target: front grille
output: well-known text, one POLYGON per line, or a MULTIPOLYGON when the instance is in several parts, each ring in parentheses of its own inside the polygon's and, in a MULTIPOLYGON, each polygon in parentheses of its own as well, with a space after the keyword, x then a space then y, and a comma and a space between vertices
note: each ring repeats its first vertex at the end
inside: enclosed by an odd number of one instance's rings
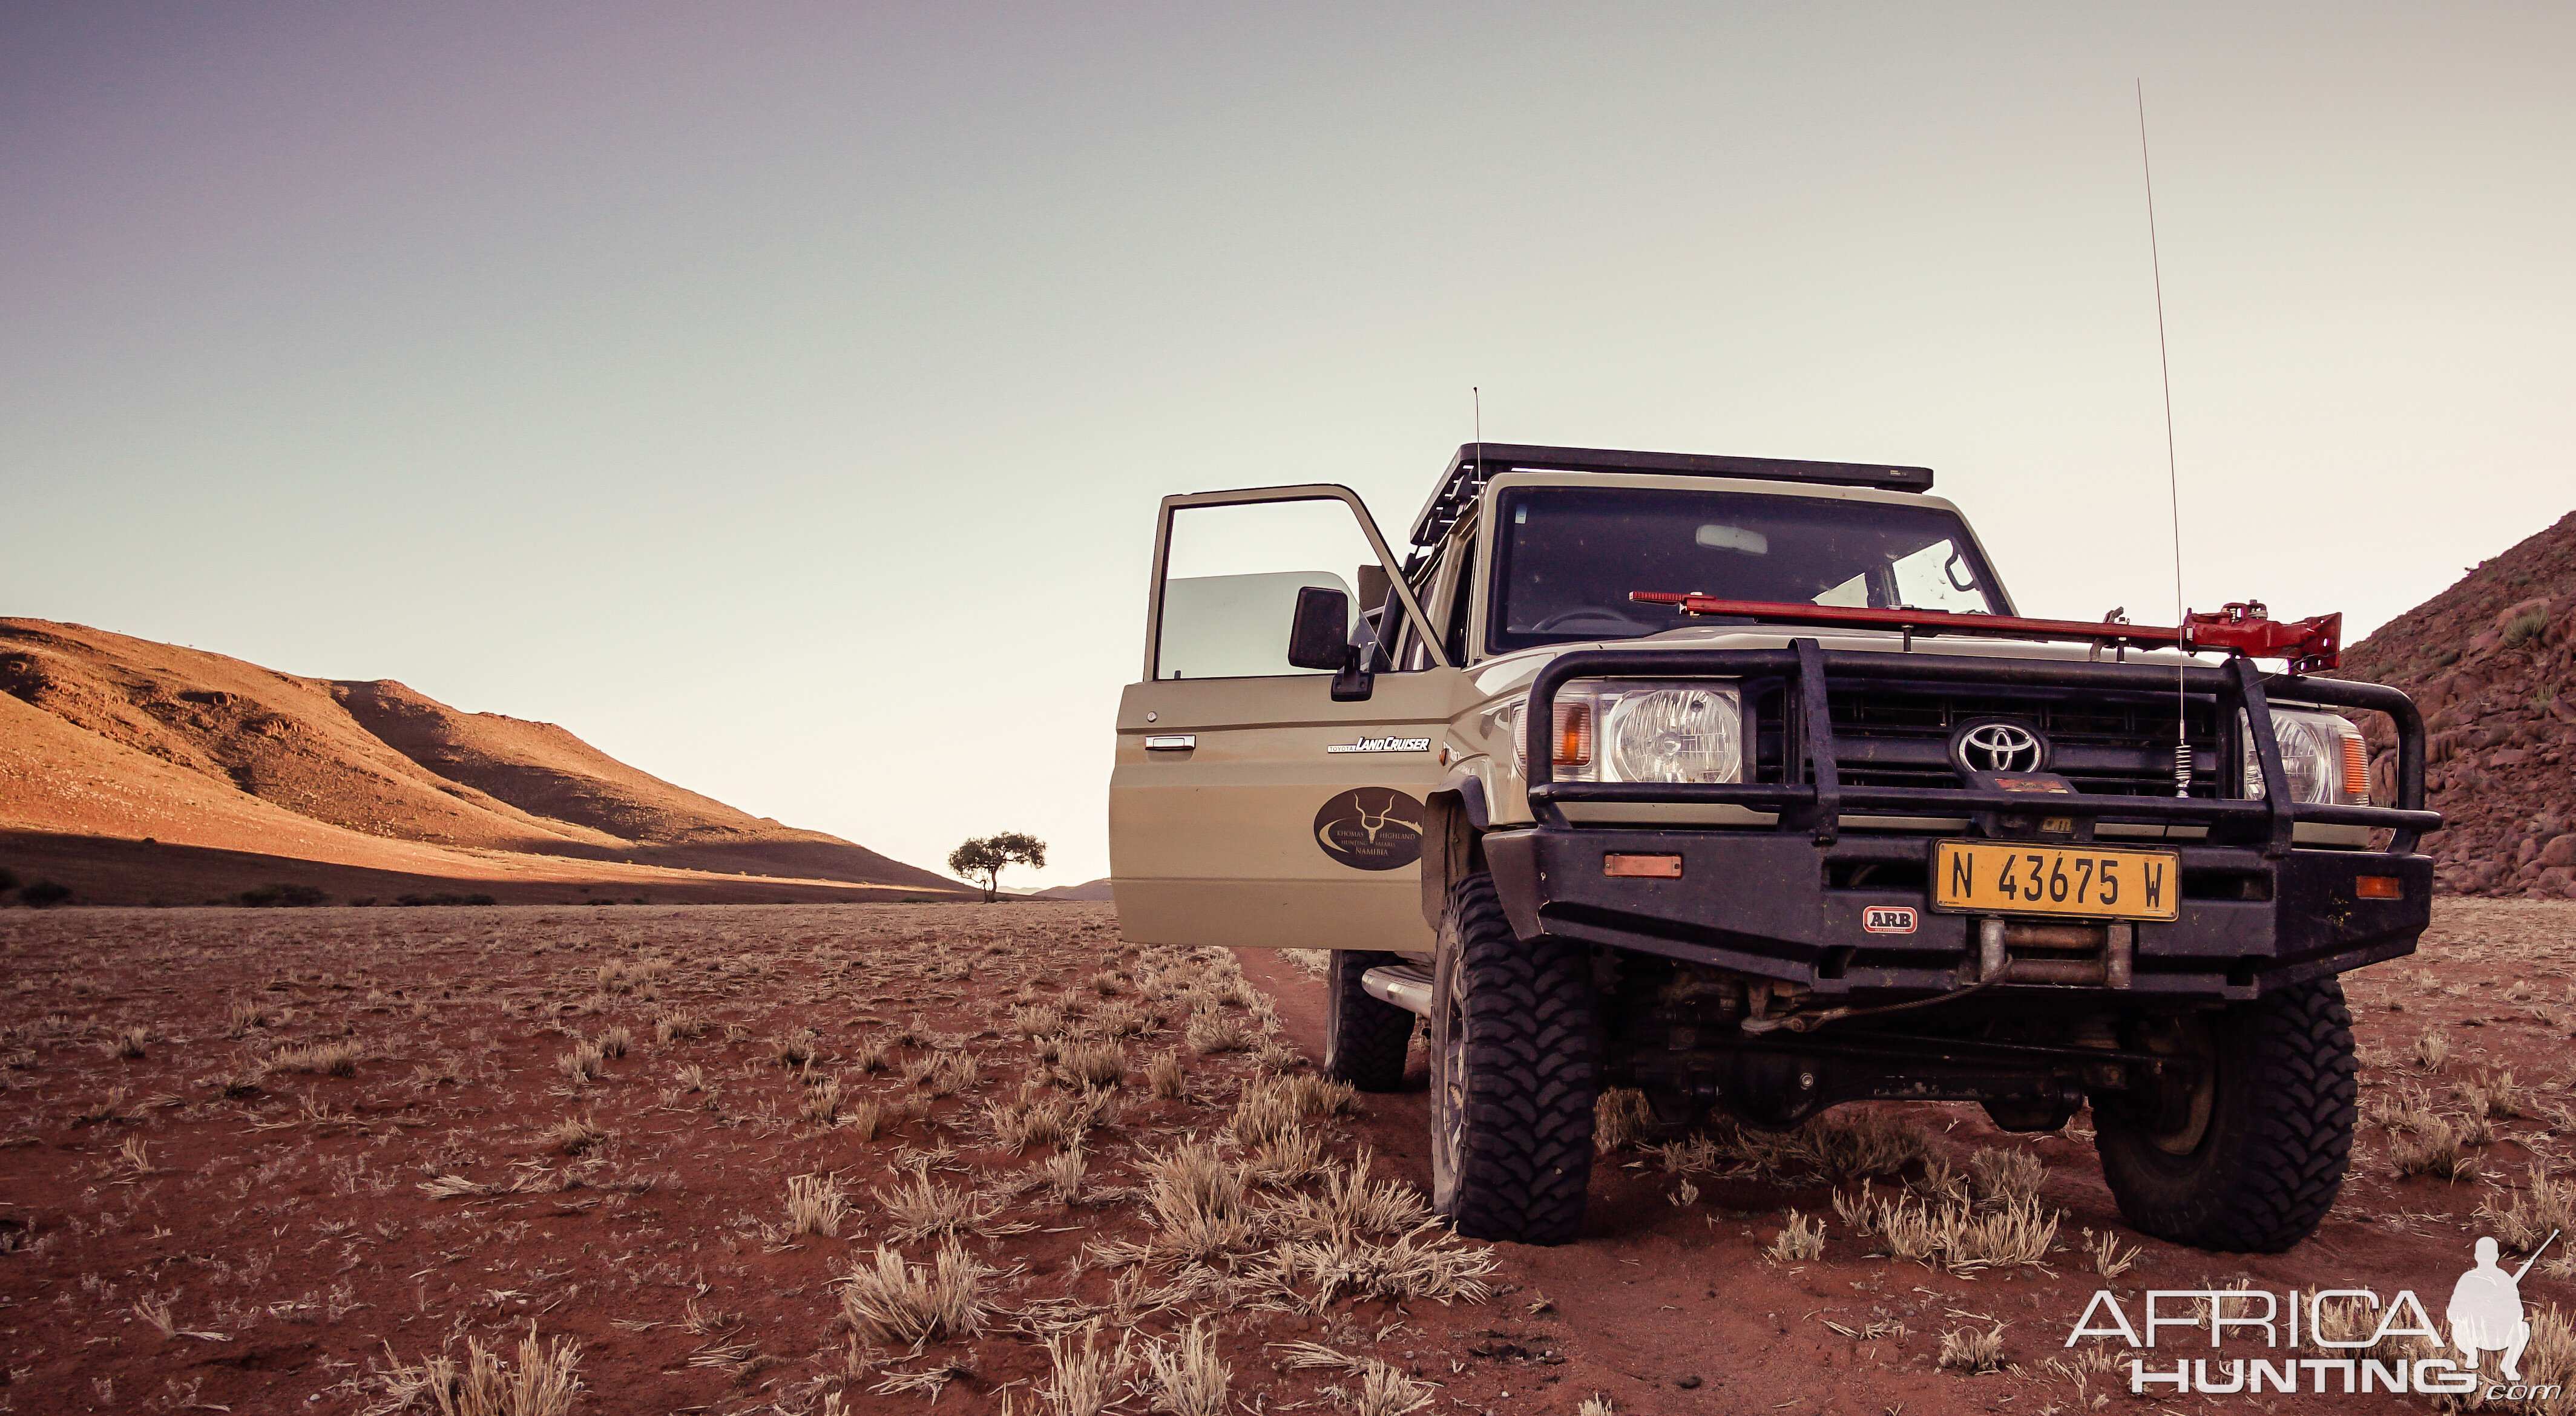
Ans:
MULTIPOLYGON (((2007 718, 2040 732, 2052 745, 2051 771, 2069 778, 2081 793, 2106 795, 2171 796, 2176 702, 2175 695, 1986 687, 1870 683, 1829 685, 1828 698, 1838 775, 1846 785, 1951 788, 1965 785, 1947 760, 1948 737, 1962 723, 1984 718, 2007 718)), ((1803 781, 1794 722, 1795 701, 1776 681, 1747 693, 1755 720, 1753 781, 1803 781)), ((2193 748, 2193 797, 2216 797, 2219 754, 2218 713, 2213 699, 2196 695, 2185 699, 2187 737, 2193 748)))

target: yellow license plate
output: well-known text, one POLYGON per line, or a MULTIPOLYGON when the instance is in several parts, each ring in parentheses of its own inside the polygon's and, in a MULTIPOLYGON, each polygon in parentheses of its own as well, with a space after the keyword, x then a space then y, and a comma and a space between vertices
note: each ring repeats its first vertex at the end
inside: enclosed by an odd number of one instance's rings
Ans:
POLYGON ((2177 852, 2103 847, 2094 844, 2054 845, 1992 841, 1943 840, 1935 843, 1933 866, 1933 906, 1937 910, 1994 914, 2039 914, 2139 920, 2173 920, 2178 917, 2179 873, 2177 852))

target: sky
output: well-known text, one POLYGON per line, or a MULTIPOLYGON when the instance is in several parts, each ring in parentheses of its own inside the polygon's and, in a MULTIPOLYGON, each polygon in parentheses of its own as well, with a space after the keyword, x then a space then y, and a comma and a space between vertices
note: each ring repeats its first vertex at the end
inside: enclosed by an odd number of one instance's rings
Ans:
POLYGON ((0 21, 0 609, 210 649, 304 676, 399 680, 459 708, 560 723, 614 756, 701 793, 936 869, 965 836, 1021 829, 1051 842, 1050 866, 1006 885, 1103 876, 1113 708, 1138 671, 1154 507, 1164 493, 1322 480, 1354 487, 1397 541, 1481 403, 1488 440, 1929 465, 1974 523, 2024 614, 2169 622, 2174 591, 2165 422, 2135 84, 2145 86, 2187 601, 2256 598, 2288 617, 2340 609, 2355 639, 2576 506, 2576 7, 2556 4, 2160 5, 262 4, 13 5, 0 21))

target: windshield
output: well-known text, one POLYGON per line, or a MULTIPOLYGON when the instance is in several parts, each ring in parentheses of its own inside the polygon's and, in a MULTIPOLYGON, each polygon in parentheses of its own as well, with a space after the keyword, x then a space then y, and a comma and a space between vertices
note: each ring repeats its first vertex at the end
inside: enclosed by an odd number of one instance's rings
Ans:
POLYGON ((1908 607, 1966 613, 2002 613, 2002 598, 1959 517, 1948 509, 1864 501, 1704 491, 1582 487, 1528 487, 1501 492, 1490 649, 1498 653, 1547 643, 1637 637, 1692 624, 1749 622, 1683 615, 1678 608, 1629 602, 1631 591, 1691 592, 1732 599, 1863 607, 1908 607))

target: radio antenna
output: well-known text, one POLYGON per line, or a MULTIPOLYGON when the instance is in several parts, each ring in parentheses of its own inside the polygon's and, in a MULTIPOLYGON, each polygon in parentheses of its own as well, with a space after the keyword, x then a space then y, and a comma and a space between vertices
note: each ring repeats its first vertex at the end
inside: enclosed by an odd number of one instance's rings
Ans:
MULTIPOLYGON (((2142 78, 2135 80, 2137 109, 2159 345, 2165 427, 2168 455, 2168 482, 2174 580, 2175 624, 2186 626, 2187 612, 2184 602, 2178 474, 2166 322, 2161 289, 2160 253, 2157 238, 2142 78)), ((2173 767, 2176 797, 2188 797, 2192 773, 2192 754, 2187 731, 2188 706, 2185 685, 2185 660, 2177 659, 2177 728, 2173 767)))

